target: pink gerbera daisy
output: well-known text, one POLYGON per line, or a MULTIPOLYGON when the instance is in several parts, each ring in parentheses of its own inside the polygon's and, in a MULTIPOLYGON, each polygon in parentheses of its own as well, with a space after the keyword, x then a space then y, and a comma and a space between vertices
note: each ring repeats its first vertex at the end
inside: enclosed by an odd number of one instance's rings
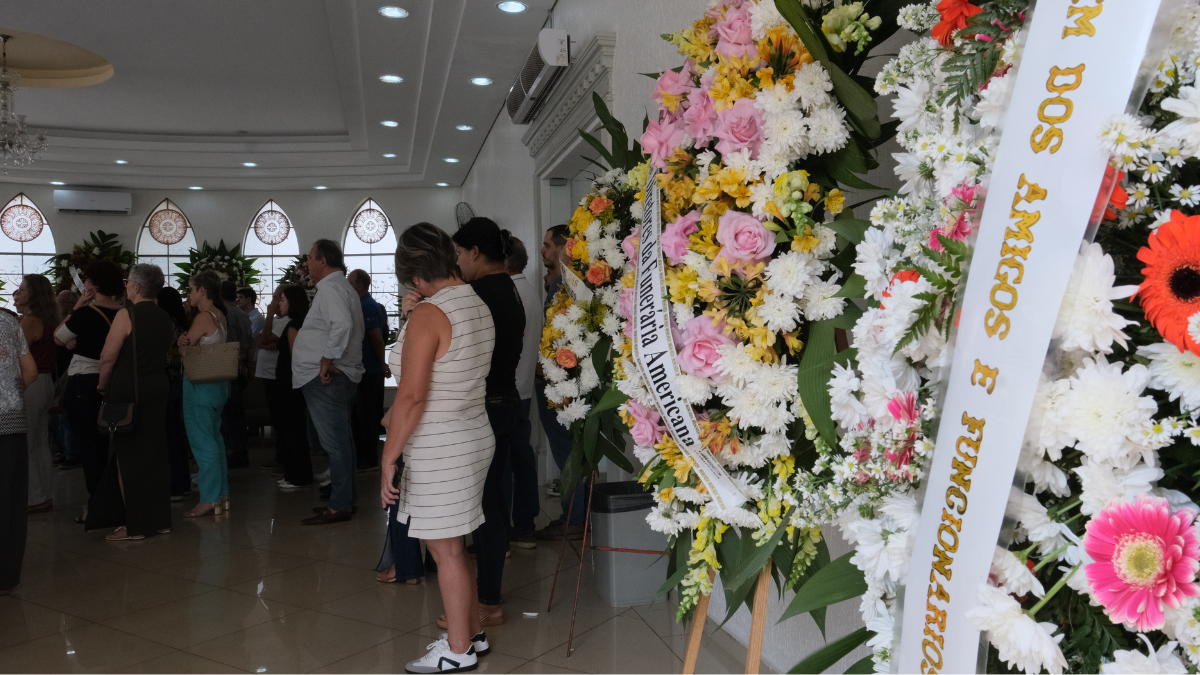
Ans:
POLYGON ((1087 553, 1095 561, 1084 568, 1095 599, 1101 603, 1113 621, 1136 624, 1138 632, 1161 629, 1165 622, 1163 606, 1178 608, 1186 597, 1200 594, 1194 579, 1200 564, 1200 543, 1191 527, 1195 514, 1186 508, 1172 514, 1166 499, 1142 495, 1133 503, 1117 503, 1098 513, 1088 524, 1083 542, 1087 553))

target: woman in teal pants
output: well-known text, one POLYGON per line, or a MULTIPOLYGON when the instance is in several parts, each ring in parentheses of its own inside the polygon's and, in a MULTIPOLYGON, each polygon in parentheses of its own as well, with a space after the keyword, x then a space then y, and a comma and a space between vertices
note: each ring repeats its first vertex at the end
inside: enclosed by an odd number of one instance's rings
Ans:
MULTIPOLYGON (((229 508, 228 472, 225 447, 221 431, 221 414, 229 395, 230 382, 193 384, 185 374, 183 380, 183 415, 188 439, 199 469, 200 502, 183 516, 191 518, 212 514, 218 515, 229 508)), ((221 278, 210 269, 194 275, 189 281, 188 302, 198 311, 189 331, 178 339, 179 346, 218 344, 226 342, 227 326, 224 304, 220 294, 221 278)))

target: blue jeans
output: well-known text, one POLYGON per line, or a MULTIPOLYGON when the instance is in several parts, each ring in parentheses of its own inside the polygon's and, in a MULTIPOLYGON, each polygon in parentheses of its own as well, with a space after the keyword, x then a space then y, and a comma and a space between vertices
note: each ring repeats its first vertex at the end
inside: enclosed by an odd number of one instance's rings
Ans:
POLYGON ((540 510, 536 456, 530 442, 532 427, 530 419, 531 399, 523 399, 520 403, 520 415, 512 441, 509 462, 509 470, 502 475, 502 486, 505 504, 511 506, 512 534, 524 534, 533 532, 536 528, 534 522, 540 510))
MULTIPOLYGON (((539 409, 539 417, 547 437, 553 459, 560 470, 564 467, 572 449, 571 432, 558 422, 556 411, 549 408, 543 387, 537 387, 539 409)), ((558 519, 565 522, 570 512, 570 519, 569 525, 583 525, 586 516, 585 491, 586 477, 581 477, 572 495, 562 495, 562 514, 558 519)))
POLYGON ((357 390, 357 384, 353 382, 343 373, 335 373, 328 385, 322 384, 318 376, 301 386, 311 419, 320 440, 321 446, 328 452, 331 486, 329 508, 341 512, 350 512, 356 503, 357 493, 356 468, 356 454, 351 425, 351 413, 357 390))

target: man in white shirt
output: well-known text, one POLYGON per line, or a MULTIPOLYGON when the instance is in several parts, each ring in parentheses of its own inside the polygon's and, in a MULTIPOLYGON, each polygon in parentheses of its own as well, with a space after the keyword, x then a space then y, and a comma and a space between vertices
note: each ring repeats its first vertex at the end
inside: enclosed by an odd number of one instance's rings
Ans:
POLYGON ((301 388, 321 444, 329 456, 331 488, 328 507, 302 522, 308 526, 348 521, 356 507, 356 455, 351 426, 351 415, 358 384, 363 375, 362 350, 364 323, 359 295, 347 281, 343 253, 333 240, 321 239, 309 251, 308 266, 310 276, 316 283, 316 294, 292 350, 293 388, 301 388))
POLYGON ((528 263, 528 254, 523 243, 514 237, 512 254, 506 260, 507 270, 519 294, 525 313, 525 324, 521 354, 516 373, 516 383, 520 398, 520 422, 513 437, 509 462, 512 471, 503 475, 505 501, 511 505, 510 545, 522 548, 536 548, 537 540, 534 520, 540 511, 536 457, 530 441, 532 429, 530 415, 534 390, 535 371, 538 363, 538 348, 540 343, 544 318, 540 310, 542 306, 533 287, 523 273, 528 263))
POLYGON ((269 416, 274 433, 276 449, 275 457, 272 461, 262 465, 261 468, 271 470, 282 470, 282 449, 279 442, 278 430, 282 424, 286 423, 286 411, 279 410, 278 403, 281 397, 274 391, 276 384, 276 366, 278 359, 278 339, 283 333, 291 319, 285 315, 280 315, 276 312, 284 287, 281 283, 274 291, 271 302, 268 306, 269 314, 264 320, 264 325, 255 337, 255 344, 259 349, 255 369, 255 378, 263 381, 268 403, 269 416))

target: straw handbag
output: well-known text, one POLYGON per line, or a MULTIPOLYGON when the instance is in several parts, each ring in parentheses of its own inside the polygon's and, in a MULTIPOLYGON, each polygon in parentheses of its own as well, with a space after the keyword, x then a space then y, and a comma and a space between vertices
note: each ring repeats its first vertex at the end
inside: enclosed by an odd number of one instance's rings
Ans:
POLYGON ((185 374, 193 384, 200 384, 234 380, 238 375, 240 342, 227 342, 226 343, 194 346, 183 346, 179 348, 185 374))

